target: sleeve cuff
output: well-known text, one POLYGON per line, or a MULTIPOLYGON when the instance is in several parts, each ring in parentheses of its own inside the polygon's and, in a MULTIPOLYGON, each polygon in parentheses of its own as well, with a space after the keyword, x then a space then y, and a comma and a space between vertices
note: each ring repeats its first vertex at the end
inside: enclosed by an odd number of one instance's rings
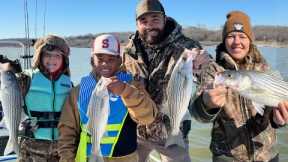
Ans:
POLYGON ((202 100, 202 95, 199 95, 196 100, 193 102, 191 108, 189 105, 189 110, 192 116, 194 116, 196 120, 203 122, 210 122, 214 120, 221 111, 220 107, 218 110, 218 108, 207 110, 207 106, 205 106, 202 100))

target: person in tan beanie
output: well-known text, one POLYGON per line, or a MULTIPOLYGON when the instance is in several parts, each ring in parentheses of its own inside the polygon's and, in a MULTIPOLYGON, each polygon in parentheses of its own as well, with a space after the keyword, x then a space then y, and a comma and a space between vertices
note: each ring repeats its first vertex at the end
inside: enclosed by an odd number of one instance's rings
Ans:
MULTIPOLYGON (((69 61, 70 48, 64 39, 55 35, 50 35, 38 39, 34 46, 35 50, 35 55, 34 53, 32 68, 24 71, 19 74, 17 74, 22 92, 24 103, 24 109, 27 119, 21 123, 22 130, 19 133, 20 140, 19 153, 15 150, 18 155, 17 161, 22 162, 34 162, 38 161, 55 162, 59 161, 57 150, 58 131, 57 126, 60 116, 64 100, 72 87, 72 83, 70 78, 69 61)), ((0 67, 4 70, 11 70, 9 65, 2 65, 0 67)))
POLYGON ((262 72, 269 71, 270 67, 254 44, 254 38, 253 33, 248 15, 240 11, 233 11, 227 14, 227 18, 223 30, 223 41, 218 46, 216 50, 216 63, 218 64, 213 63, 206 69, 202 72, 201 76, 203 83, 206 87, 204 91, 199 92, 199 97, 194 101, 192 111, 193 116, 198 120, 204 122, 213 122, 211 137, 211 143, 210 147, 213 157, 213 162, 254 162, 258 161, 275 162, 279 162, 276 138, 276 129, 283 126, 288 123, 288 101, 280 102, 277 108, 270 107, 266 106, 263 115, 257 114, 256 107, 251 100, 243 97, 238 93, 222 85, 218 86, 212 86, 217 73, 227 70, 233 71, 246 70, 260 71, 262 72))

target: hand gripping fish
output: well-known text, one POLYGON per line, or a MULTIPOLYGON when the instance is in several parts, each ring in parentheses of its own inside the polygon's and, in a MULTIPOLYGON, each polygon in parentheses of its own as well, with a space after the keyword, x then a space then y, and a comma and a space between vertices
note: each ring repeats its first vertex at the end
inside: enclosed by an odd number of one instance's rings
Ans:
POLYGON ((193 81, 193 61, 196 56, 200 51, 195 49, 191 50, 184 49, 184 51, 178 60, 171 74, 170 80, 169 80, 166 91, 167 95, 167 101, 166 106, 169 110, 163 110, 168 112, 169 120, 170 118, 171 131, 168 135, 168 138, 166 142, 165 147, 175 144, 185 148, 185 146, 180 129, 180 124, 185 114, 188 113, 188 108, 190 100, 196 92, 196 86, 193 81))

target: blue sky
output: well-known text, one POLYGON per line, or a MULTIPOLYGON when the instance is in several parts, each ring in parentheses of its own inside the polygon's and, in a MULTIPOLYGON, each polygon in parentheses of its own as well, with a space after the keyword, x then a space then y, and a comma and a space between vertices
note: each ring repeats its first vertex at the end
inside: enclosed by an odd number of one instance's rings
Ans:
MULTIPOLYGON (((84 35, 90 33, 94 34, 104 32, 131 31, 135 31, 135 8, 138 0, 47 0, 46 25, 46 34, 51 33, 63 36, 69 36, 84 35)), ((224 22, 226 14, 230 11, 235 9, 244 11, 250 15, 253 25, 283 25, 288 26, 288 1, 284 0, 198 0, 161 0, 165 9, 167 15, 173 17, 184 27, 191 26, 205 26, 211 29, 220 29, 224 22)), ((25 36, 24 21, 24 0, 1 0, 0 11, 0 19, 1 23, 0 32, 0 39, 7 38, 19 38, 25 36)), ((43 35, 44 8, 45 0, 33 0, 28 0, 29 21, 30 33, 32 37, 36 36, 38 37, 43 35), (37 17, 36 14, 36 1, 37 1, 37 17)))

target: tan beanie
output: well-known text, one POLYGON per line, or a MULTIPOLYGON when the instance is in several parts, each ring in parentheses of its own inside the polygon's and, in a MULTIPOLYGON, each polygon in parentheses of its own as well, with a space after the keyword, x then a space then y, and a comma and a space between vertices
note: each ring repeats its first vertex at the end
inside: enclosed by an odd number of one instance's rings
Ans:
MULTIPOLYGON (((68 61, 68 57, 70 52, 70 49, 65 39, 62 38, 58 36, 54 35, 48 35, 48 36, 41 38, 37 40, 34 46, 35 52, 33 59, 32 68, 38 68, 40 65, 41 54, 46 48, 46 47, 50 46, 50 48, 56 48, 62 51, 66 61, 68 61)), ((49 50, 48 47, 47 50, 49 50)), ((70 63, 68 62, 67 62, 65 63, 70 63)))
POLYGON ((254 36, 250 22, 250 19, 248 15, 243 12, 239 11, 232 11, 228 13, 226 17, 227 19, 224 26, 222 34, 222 39, 224 40, 229 33, 235 31, 242 32, 246 34, 251 41, 255 40, 254 39, 254 36))

